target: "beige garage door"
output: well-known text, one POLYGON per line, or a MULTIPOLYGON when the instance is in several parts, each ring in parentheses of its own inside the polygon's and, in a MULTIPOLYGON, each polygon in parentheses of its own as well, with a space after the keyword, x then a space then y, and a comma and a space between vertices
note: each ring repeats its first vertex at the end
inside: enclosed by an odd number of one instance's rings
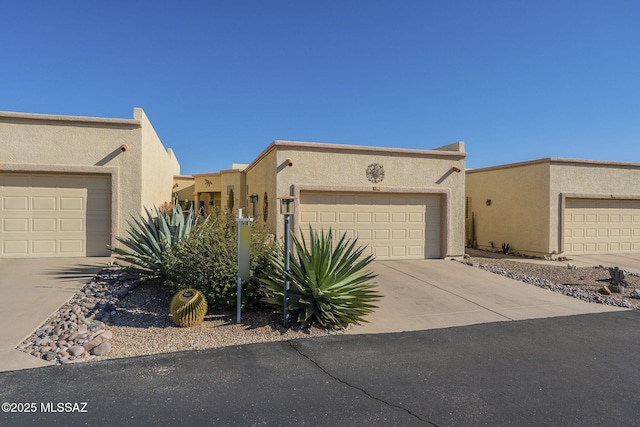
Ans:
POLYGON ((305 233, 310 224, 315 230, 332 228, 338 236, 346 232, 349 238, 358 237, 358 243, 368 245, 368 253, 373 253, 379 260, 440 258, 440 196, 389 194, 373 194, 326 192, 301 192, 300 209, 301 228, 305 233))
POLYGON ((564 223, 564 240, 565 252, 573 254, 590 253, 640 252, 640 201, 634 200, 589 199, 567 199, 565 208, 564 223))
POLYGON ((110 253, 106 246, 110 243, 110 193, 109 178, 103 176, 6 173, 0 173, 0 257, 63 257, 86 256, 106 256, 110 253))

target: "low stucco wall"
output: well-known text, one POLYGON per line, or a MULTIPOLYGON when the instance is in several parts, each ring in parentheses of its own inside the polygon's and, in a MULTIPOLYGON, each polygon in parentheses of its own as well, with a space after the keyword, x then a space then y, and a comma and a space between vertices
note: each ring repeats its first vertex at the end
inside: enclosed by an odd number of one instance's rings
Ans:
MULTIPOLYGON (((503 243, 509 244, 511 250, 538 255, 549 253, 549 185, 550 175, 548 162, 538 162, 517 164, 467 171, 466 183, 467 211, 467 223, 474 217, 475 227, 469 224, 467 229, 475 228, 476 244, 479 249, 500 250, 503 243)), ((471 236, 466 240, 471 240, 471 236)))

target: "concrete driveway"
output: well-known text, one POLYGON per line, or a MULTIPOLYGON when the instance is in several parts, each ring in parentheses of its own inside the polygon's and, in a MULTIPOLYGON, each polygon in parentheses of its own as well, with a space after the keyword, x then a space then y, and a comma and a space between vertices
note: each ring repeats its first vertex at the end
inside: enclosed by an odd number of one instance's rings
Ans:
POLYGON ((397 332, 432 329, 483 323, 542 318, 625 310, 620 308, 585 302, 557 293, 491 273, 452 260, 407 260, 403 261, 374 261, 371 266, 377 277, 378 290, 384 296, 378 303, 378 308, 366 318, 370 323, 355 326, 347 333, 358 334, 397 332))
POLYGON ((62 305, 66 302, 112 259, 104 257, 97 258, 61 258, 15 259, 0 258, 0 315, 4 323, 0 337, 0 371, 46 366, 51 364, 15 349, 20 342, 32 333, 62 305))
MULTIPOLYGON (((454 261, 436 260, 411 260, 407 261, 375 261, 372 265, 382 298, 377 309, 368 317, 369 323, 354 326, 348 334, 369 334, 433 329, 475 324, 623 310, 618 308, 584 302, 490 273, 454 261)), ((0 371, 46 366, 51 364, 15 349, 16 345, 29 335, 109 262, 110 258, 51 258, 47 259, 0 259, 0 312, 5 320, 4 332, 0 336, 0 371)))

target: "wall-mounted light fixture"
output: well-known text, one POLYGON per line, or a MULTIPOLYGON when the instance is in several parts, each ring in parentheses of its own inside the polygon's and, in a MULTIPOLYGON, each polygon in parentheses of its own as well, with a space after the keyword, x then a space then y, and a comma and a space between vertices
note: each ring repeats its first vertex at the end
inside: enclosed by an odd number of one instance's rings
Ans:
POLYGON ((492 200, 491 199, 487 199, 486 201, 486 205, 489 206, 493 205, 492 204, 492 200))
POLYGON ((252 217, 255 218, 256 216, 256 208, 258 201, 258 194, 254 194, 256 193, 249 195, 249 200, 252 206, 252 217))

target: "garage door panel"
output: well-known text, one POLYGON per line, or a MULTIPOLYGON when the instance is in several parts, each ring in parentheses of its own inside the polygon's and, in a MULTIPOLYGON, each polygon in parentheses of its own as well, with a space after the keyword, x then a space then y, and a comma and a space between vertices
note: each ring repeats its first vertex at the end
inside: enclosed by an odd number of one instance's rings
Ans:
POLYGON ((27 211, 29 206, 29 201, 28 197, 24 196, 4 196, 2 199, 2 204, 3 210, 22 211, 27 211))
POLYGON ((29 222, 27 219, 13 218, 5 218, 2 222, 2 233, 21 232, 28 232, 29 222))
POLYGON ((57 231, 56 226, 57 221, 56 218, 34 218, 32 221, 32 225, 31 232, 53 232, 57 231))
POLYGON ((27 255, 29 252, 29 242, 26 240, 3 240, 2 243, 2 253, 10 255, 27 255))
POLYGON ((0 173, 0 222, 3 234, 0 238, 0 257, 58 257, 91 255, 96 256, 108 256, 110 252, 107 246, 110 242, 111 223, 110 218, 110 185, 108 177, 100 176, 10 173, 0 173))
POLYGON ((49 239, 47 240, 32 240, 32 254, 41 256, 48 255, 55 255, 57 252, 57 243, 55 239, 49 239))
POLYGON ((85 211, 85 198, 79 197, 70 197, 66 196, 64 197, 60 197, 60 210, 65 211, 65 210, 74 211, 85 211))
POLYGON ((56 211, 56 198, 49 196, 31 196, 31 202, 32 210, 43 211, 56 211))
POLYGON ((440 258, 440 197, 431 195, 375 194, 341 193, 331 194, 302 191, 300 197, 300 216, 303 235, 310 225, 315 229, 332 227, 338 238, 342 230, 349 230, 348 237, 357 236, 359 244, 364 244, 368 246, 366 253, 372 253, 379 259, 428 258, 440 258))
POLYGON ((565 252, 573 254, 588 253, 611 253, 640 251, 640 223, 634 219, 640 217, 640 202, 634 200, 602 199, 567 199, 564 218, 565 252))

